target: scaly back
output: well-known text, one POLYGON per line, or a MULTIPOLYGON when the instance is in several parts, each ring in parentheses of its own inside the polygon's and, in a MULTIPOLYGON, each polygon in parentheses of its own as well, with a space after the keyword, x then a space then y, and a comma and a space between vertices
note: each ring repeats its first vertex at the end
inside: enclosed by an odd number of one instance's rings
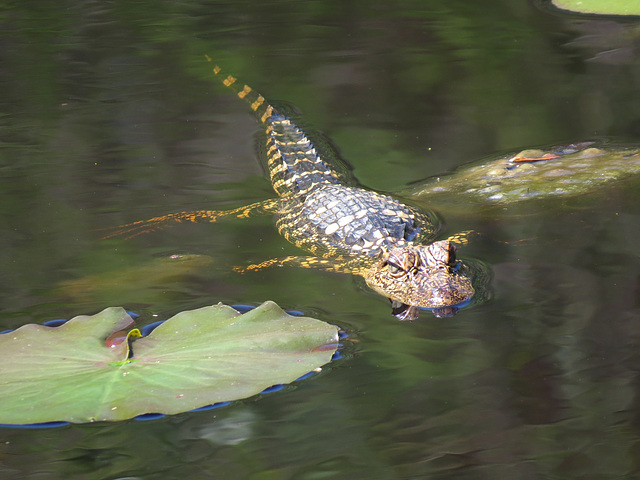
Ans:
MULTIPOLYGON (((321 185, 342 183, 340 174, 332 168, 320 157, 314 145, 302 130, 298 127, 287 117, 281 114, 271 105, 266 101, 264 97, 247 85, 240 88, 235 77, 222 75, 220 67, 216 65, 213 69, 214 74, 220 78, 223 85, 232 89, 239 98, 248 102, 262 124, 266 126, 266 141, 267 167, 274 190, 280 197, 291 196, 303 196, 321 185)), ((207 60, 211 62, 211 58, 206 56, 207 60)))

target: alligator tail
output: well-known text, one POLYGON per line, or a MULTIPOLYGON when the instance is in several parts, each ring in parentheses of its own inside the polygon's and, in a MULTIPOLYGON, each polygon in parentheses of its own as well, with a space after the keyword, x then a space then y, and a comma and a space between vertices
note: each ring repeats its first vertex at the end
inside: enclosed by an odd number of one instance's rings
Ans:
MULTIPOLYGON (((278 113, 276 109, 266 101, 264 97, 246 84, 241 87, 237 81, 237 78, 230 75, 224 76, 221 69, 218 65, 214 65, 213 72, 221 81, 223 85, 229 88, 241 99, 248 103, 257 116, 261 123, 266 124, 271 116, 278 113)), ((207 55, 205 55, 207 61, 212 62, 212 59, 207 55)))
MULTIPOLYGON (((240 86, 236 78, 231 75, 224 76, 219 66, 215 65, 213 69, 214 74, 220 79, 222 84, 235 92, 238 97, 248 103, 261 123, 266 126, 266 143, 267 169, 274 189, 279 196, 296 195, 303 195, 322 185, 342 183, 343 175, 331 167, 319 154, 314 144, 302 129, 297 126, 291 119, 282 114, 266 101, 264 97, 247 85, 240 86)), ((211 61, 210 57, 206 56, 207 60, 211 61)))

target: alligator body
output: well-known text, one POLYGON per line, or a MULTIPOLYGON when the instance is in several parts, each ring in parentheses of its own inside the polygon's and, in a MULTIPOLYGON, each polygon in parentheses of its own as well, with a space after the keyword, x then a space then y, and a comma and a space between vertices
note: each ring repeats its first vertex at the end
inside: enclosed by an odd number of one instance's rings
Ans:
POLYGON ((214 221, 223 216, 245 217, 257 211, 274 214, 277 229, 287 240, 314 256, 308 257, 287 257, 236 269, 243 272, 275 265, 291 265, 351 273, 363 276, 368 286, 391 300, 398 319, 415 319, 418 315, 418 307, 434 309, 435 315, 447 315, 455 311, 455 306, 467 301, 475 294, 470 279, 460 271, 461 263, 455 259, 455 248, 449 239, 428 243, 437 235, 437 222, 434 214, 404 204, 392 197, 351 185, 344 175, 323 158, 312 141, 291 119, 281 113, 247 85, 240 86, 234 77, 221 75, 220 67, 215 66, 213 70, 226 86, 234 90, 238 96, 250 104, 266 131, 267 170, 278 198, 227 211, 203 211, 172 214, 122 226, 113 235, 134 236, 174 222, 189 221, 214 221))

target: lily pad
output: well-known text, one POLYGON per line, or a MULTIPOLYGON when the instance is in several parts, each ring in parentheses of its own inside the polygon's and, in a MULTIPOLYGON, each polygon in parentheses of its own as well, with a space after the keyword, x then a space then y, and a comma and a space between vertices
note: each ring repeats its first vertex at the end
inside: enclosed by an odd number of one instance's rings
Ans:
POLYGON ((568 10, 581 13, 615 15, 640 15, 640 0, 551 0, 556 7, 564 10, 568 10))
POLYGON ((93 316, 78 316, 58 327, 27 325, 0 336, 0 424, 23 424, 67 421, 76 423, 125 420, 146 413, 176 414, 211 404, 250 397, 273 385, 290 382, 330 361, 338 343, 337 328, 316 319, 290 316, 271 301, 244 314, 222 304, 179 313, 159 326, 146 337, 132 340, 139 332, 115 333, 131 326, 133 321, 123 308, 111 307, 93 316))

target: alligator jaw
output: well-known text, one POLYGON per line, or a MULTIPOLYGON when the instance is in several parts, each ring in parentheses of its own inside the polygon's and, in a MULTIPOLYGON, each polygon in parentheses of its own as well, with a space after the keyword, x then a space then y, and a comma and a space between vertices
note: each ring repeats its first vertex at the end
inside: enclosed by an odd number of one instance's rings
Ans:
MULTIPOLYGON (((389 299, 392 307, 392 313, 399 321, 413 321, 418 319, 420 314, 420 308, 415 306, 404 304, 395 300, 389 299)), ((455 306, 451 306, 447 307, 440 307, 432 309, 433 315, 437 318, 449 318, 454 316, 459 312, 459 308, 455 306)))

